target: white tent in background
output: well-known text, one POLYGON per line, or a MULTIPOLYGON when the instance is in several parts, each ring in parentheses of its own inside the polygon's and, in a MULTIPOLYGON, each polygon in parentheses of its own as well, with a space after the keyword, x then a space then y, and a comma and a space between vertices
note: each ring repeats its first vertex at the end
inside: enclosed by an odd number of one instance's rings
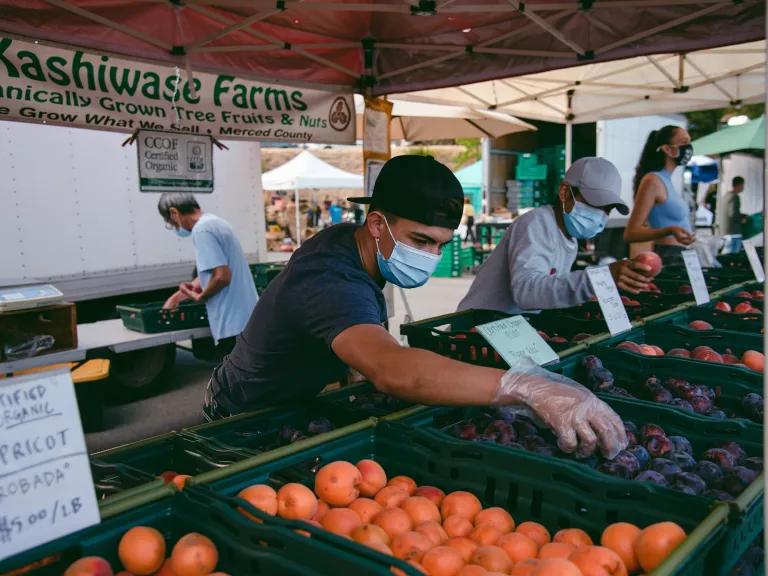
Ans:
MULTIPOLYGON (((536 131, 536 127, 507 113, 496 112, 466 105, 454 106, 393 99, 389 99, 393 106, 390 127, 392 139, 414 141, 465 138, 479 138, 486 137, 497 138, 508 134, 525 131, 536 131)), ((355 104, 357 116, 357 138, 362 140, 364 124, 364 102, 363 97, 355 94, 355 104)))
MULTIPOLYGON (((669 53, 582 65, 539 73, 452 87, 393 95, 392 99, 470 106, 534 119, 565 124, 569 132, 570 125, 606 119, 711 109, 763 101, 765 94, 765 39, 756 42, 706 49, 683 54, 669 53)), ((566 147, 571 142, 567 136, 566 147)))
POLYGON ((301 242, 299 200, 299 191, 303 189, 363 189, 363 176, 342 170, 322 160, 305 150, 292 159, 278 167, 262 175, 262 186, 264 190, 293 190, 295 195, 296 215, 296 241, 299 246, 301 242))

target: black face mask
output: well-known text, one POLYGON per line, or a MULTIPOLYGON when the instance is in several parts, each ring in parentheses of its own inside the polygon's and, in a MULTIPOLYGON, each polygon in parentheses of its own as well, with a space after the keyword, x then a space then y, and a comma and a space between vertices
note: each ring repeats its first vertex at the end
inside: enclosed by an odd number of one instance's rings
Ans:
POLYGON ((676 146, 678 149, 678 155, 675 159, 678 166, 683 166, 689 163, 693 155, 693 146, 690 144, 676 146))

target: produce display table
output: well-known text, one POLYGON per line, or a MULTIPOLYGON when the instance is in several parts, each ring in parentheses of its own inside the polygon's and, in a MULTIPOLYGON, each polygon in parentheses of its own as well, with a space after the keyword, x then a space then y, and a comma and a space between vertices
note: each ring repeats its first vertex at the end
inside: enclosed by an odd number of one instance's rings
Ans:
POLYGON ((114 319, 85 324, 79 324, 77 328, 78 334, 78 348, 18 360, 7 361, 0 363, 0 373, 6 374, 32 368, 65 362, 78 362, 107 352, 116 354, 161 346, 190 339, 211 337, 210 327, 203 327, 151 334, 142 333, 126 329, 120 319, 114 319))

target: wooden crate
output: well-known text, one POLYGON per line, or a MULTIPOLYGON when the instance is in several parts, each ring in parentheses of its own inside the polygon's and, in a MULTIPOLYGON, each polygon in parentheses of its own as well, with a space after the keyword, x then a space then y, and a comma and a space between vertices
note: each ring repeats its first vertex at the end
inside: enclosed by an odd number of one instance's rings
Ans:
POLYGON ((77 333, 76 307, 74 303, 62 303, 57 305, 27 310, 21 310, 0 314, 0 357, 4 356, 2 351, 7 340, 16 340, 38 335, 50 335, 54 337, 56 343, 46 353, 76 348, 78 344, 77 333))

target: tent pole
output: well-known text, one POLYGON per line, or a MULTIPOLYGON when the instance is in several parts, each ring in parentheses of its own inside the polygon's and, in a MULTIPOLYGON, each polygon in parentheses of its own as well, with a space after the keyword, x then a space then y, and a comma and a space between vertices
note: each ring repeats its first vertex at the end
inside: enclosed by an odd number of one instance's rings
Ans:
POLYGON ((490 196, 491 174, 491 138, 486 137, 482 139, 482 151, 481 156, 483 173, 482 174, 482 185, 483 207, 483 212, 486 216, 490 215, 490 204, 491 200, 490 196))
POLYGON ((296 239, 297 247, 301 247, 301 231, 300 226, 301 222, 301 218, 299 202, 300 196, 298 187, 295 190, 295 210, 296 232, 296 239))
POLYGON ((569 119, 565 124, 565 168, 566 170, 571 167, 572 161, 572 123, 569 119))

